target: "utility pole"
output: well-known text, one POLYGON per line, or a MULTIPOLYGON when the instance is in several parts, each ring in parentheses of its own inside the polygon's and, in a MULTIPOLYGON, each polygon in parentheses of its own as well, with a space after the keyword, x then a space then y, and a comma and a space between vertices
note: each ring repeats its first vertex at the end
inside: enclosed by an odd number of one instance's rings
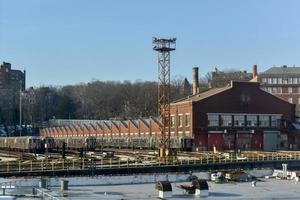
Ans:
POLYGON ((161 134, 159 150, 159 157, 165 158, 169 155, 170 145, 170 52, 176 50, 176 38, 172 38, 168 39, 158 38, 154 37, 152 42, 153 44, 153 50, 158 52, 158 115, 161 121, 160 128, 161 134))
POLYGON ((20 85, 19 98, 19 120, 20 130, 19 135, 21 138, 22 134, 22 81, 20 81, 20 85))

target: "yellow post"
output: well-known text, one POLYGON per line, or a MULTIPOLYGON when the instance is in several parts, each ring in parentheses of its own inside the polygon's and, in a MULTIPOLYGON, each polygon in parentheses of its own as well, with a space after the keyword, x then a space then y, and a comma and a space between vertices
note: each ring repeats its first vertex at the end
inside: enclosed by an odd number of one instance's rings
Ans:
POLYGON ((7 172, 9 172, 9 162, 7 162, 7 172))
POLYGON ((73 158, 72 162, 73 160, 73 169, 75 169, 75 160, 73 158))
POLYGON ((85 167, 85 163, 83 158, 82 160, 82 167, 84 170, 85 167))
POLYGON ((41 162, 41 169, 43 172, 43 159, 41 162))
POLYGON ((65 160, 63 159, 62 164, 62 168, 64 171, 65 160))
POLYGON ((52 171, 54 171, 54 164, 55 164, 53 160, 51 163, 52 167, 52 171))

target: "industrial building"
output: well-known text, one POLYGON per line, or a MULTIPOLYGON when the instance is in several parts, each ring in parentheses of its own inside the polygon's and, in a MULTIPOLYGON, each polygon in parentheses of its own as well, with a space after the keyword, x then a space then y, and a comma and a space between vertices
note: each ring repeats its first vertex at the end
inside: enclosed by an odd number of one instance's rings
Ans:
MULTIPOLYGON (((261 89, 259 82, 253 82, 233 81, 225 87, 212 89, 199 93, 198 68, 193 68, 193 94, 184 98, 171 103, 170 112, 170 137, 177 137, 192 138, 193 142, 194 150, 198 151, 207 150, 235 150, 239 149, 244 150, 268 150, 290 149, 289 136, 290 127, 295 118, 295 105, 288 102, 261 89)), ((49 126, 41 131, 41 134, 55 137, 78 136, 121 137, 143 137, 160 136, 160 122, 158 118, 153 117, 129 120, 49 120, 49 126)))
POLYGON ((205 92, 190 96, 172 103, 171 110, 171 126, 172 124, 171 134, 178 134, 189 135, 194 138, 194 146, 196 150, 213 150, 214 146, 218 150, 242 149, 245 150, 269 150, 286 149, 289 147, 288 140, 288 126, 294 119, 295 105, 287 102, 260 89, 259 83, 251 82, 231 82, 230 85, 220 88, 211 89, 205 92))

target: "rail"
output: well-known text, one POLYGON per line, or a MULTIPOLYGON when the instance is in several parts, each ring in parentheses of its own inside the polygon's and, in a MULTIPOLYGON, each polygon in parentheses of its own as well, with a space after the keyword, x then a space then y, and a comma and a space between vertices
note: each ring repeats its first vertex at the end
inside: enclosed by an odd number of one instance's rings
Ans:
POLYGON ((155 166, 166 166, 195 165, 222 164, 252 162, 283 161, 300 160, 300 152, 277 152, 271 153, 245 153, 239 156, 234 155, 214 154, 204 154, 194 152, 196 153, 186 153, 186 157, 183 156, 184 154, 178 156, 177 159, 173 158, 163 161, 155 160, 154 158, 150 159, 145 157, 138 157, 124 160, 114 158, 106 159, 60 159, 45 161, 47 160, 32 160, 23 162, 19 161, 15 161, 3 162, 0 163, 0 173, 24 172, 49 171, 78 170, 84 170, 114 168, 121 168, 155 166))

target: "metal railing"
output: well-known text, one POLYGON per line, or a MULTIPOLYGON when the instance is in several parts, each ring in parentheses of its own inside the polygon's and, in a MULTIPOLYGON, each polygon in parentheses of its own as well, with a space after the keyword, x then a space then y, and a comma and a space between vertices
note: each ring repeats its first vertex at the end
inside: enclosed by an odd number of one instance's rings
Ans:
POLYGON ((300 152, 275 152, 273 153, 246 153, 239 156, 233 155, 225 156, 222 154, 211 154, 203 155, 195 153, 190 153, 190 158, 186 159, 177 159, 174 157, 170 159, 164 161, 160 161, 153 158, 152 159, 146 158, 138 158, 123 160, 119 160, 114 158, 97 160, 93 159, 61 159, 45 161, 46 160, 34 161, 26 161, 24 162, 18 161, 0 162, 0 173, 23 172, 50 171, 75 170, 101 169, 110 168, 118 168, 141 167, 149 166, 192 165, 219 164, 239 163, 248 162, 280 161, 299 160, 300 162, 300 152))

